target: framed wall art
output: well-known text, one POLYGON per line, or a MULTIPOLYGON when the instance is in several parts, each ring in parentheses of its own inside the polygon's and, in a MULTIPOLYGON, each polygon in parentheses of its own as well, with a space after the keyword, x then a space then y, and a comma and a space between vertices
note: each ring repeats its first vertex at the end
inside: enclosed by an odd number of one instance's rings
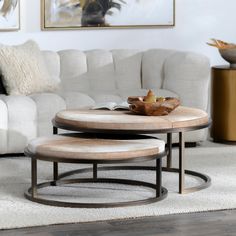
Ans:
POLYGON ((20 0, 0 0, 0 31, 16 31, 20 29, 20 0))
POLYGON ((42 14, 42 29, 45 30, 71 29, 96 28, 96 29, 103 28, 116 28, 139 27, 173 26, 175 23, 175 0, 41 0, 42 14))

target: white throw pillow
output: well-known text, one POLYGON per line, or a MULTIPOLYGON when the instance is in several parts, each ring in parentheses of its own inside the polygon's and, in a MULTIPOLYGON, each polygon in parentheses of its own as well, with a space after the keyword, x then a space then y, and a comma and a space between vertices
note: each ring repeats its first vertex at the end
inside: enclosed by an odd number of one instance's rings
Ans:
POLYGON ((51 78, 45 64, 39 48, 36 42, 30 40, 25 43, 21 45, 15 46, 5 46, 0 47, 0 71, 2 75, 3 83, 8 95, 26 95, 34 93, 45 92, 50 92, 54 91, 59 88, 59 83, 51 78))

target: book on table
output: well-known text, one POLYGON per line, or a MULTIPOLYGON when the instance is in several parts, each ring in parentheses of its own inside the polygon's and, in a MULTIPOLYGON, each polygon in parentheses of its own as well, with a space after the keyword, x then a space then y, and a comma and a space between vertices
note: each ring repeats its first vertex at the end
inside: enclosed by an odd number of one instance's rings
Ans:
POLYGON ((92 108, 93 110, 100 109, 104 109, 113 110, 111 111, 116 110, 129 110, 129 104, 126 102, 117 103, 115 102, 106 102, 102 103, 99 103, 97 104, 93 107, 92 108))

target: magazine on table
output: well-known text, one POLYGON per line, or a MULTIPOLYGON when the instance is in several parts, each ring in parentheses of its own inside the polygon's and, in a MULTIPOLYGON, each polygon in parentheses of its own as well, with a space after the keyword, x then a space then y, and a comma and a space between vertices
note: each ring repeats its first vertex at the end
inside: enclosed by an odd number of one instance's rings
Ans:
POLYGON ((92 108, 93 110, 100 109, 104 109, 113 110, 111 111, 116 110, 129 110, 129 104, 125 101, 126 102, 119 103, 113 102, 109 102, 99 103, 97 104, 93 107, 92 108))

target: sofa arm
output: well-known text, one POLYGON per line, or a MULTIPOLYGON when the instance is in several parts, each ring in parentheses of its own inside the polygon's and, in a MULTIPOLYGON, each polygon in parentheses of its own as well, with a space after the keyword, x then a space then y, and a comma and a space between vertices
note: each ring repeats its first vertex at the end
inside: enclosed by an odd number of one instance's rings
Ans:
POLYGON ((208 58, 202 55, 194 53, 188 52, 176 52, 166 59, 164 66, 164 79, 163 88, 174 92, 179 95, 180 100, 182 105, 187 106, 198 108, 206 111, 208 107, 209 97, 210 68, 210 64, 208 58))
POLYGON ((8 113, 7 104, 1 99, 1 95, 0 98, 0 141, 0 154, 4 154, 7 153, 7 149, 8 131, 8 113))
POLYGON ((4 95, 0 95, 0 138, 1 142, 0 147, 0 154, 13 153, 22 153, 28 141, 33 138, 37 137, 37 113, 36 106, 33 100, 26 96, 17 96, 13 95, 9 96, 4 95))

